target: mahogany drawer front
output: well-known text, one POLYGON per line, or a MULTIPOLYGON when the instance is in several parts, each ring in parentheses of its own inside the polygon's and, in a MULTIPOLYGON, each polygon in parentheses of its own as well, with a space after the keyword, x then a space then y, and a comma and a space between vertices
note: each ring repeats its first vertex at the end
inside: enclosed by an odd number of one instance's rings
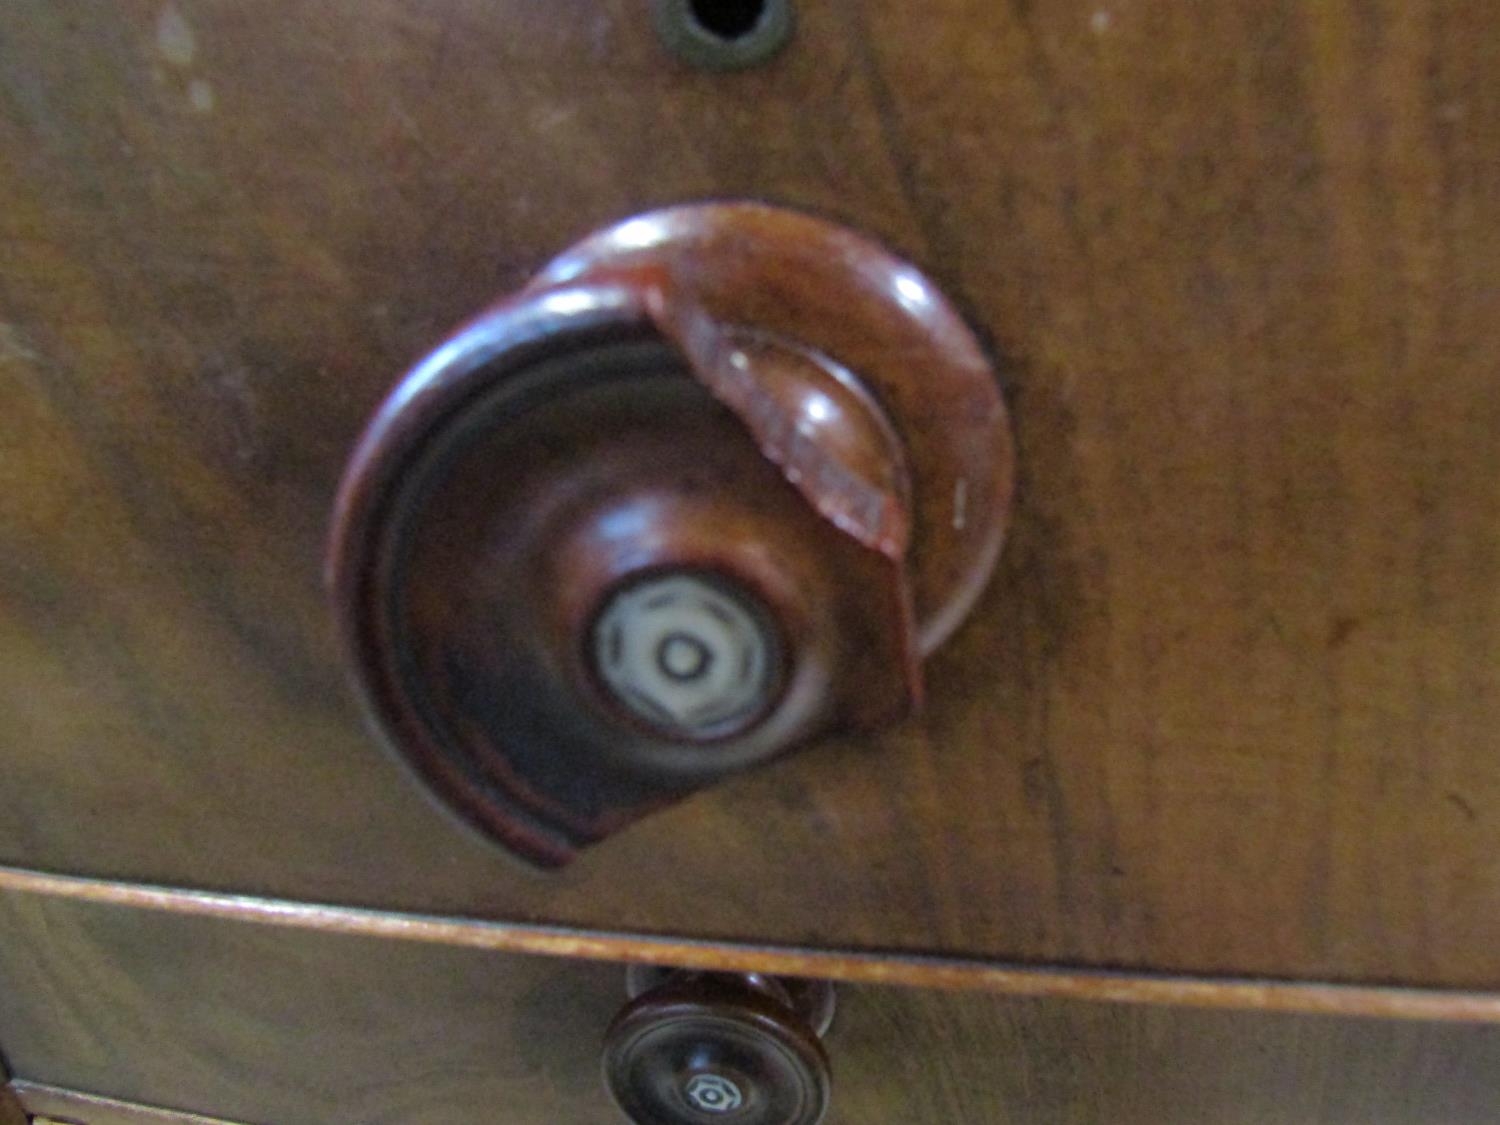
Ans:
MULTIPOLYGON (((554 958, 534 958, 61 901, 44 896, 0 895, 0 1039, 16 1078, 245 1123, 398 1125, 607 1123, 620 1120, 604 1095, 598 1068, 602 1033, 623 999, 622 967, 554 958)), ((1487 1026, 1180 1010, 845 985, 828 1043, 835 1077, 830 1122, 876 1125, 1085 1125, 1264 1125, 1489 1121, 1500 1087, 1500 1029, 1487 1026)))
POLYGON ((12 0, 0 15, 0 655, 0 860, 27 867, 420 911, 814 947, 926 951, 1018 962, 1488 989, 1500 983, 1500 755, 1494 752, 1500 707, 1500 395, 1499 31, 1488 7, 1423 0, 1005 5, 969 0, 804 4, 796 39, 768 65, 733 75, 699 73, 666 57, 635 0, 335 0, 323 2, 12 0), (450 822, 373 742, 345 685, 319 578, 329 507, 348 448, 393 378, 456 322, 586 230, 655 205, 729 196, 774 200, 828 214, 897 247, 951 293, 1000 354, 1018 439, 1020 487, 1009 546, 976 616, 932 662, 927 712, 886 736, 821 745, 633 827, 556 879, 538 880, 450 822))

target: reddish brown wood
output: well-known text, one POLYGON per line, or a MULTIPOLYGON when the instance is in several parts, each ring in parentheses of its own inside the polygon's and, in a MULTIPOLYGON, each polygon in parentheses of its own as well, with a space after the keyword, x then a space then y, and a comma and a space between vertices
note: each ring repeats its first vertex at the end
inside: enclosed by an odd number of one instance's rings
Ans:
POLYGON ((9 0, 0 14, 0 581, 0 858, 27 866, 416 912, 800 949, 875 949, 893 961, 929 953, 987 964, 1492 991, 1500 984, 1500 753, 1499 437, 1494 372, 1500 369, 1500 47, 1491 6, 1428 0, 806 3, 797 40, 768 67, 728 77, 693 72, 665 57, 635 0, 356 0, 164 3, 9 0), (446 822, 370 741, 344 683, 319 577, 329 506, 349 449, 395 373, 496 293, 519 287, 562 246, 607 222, 680 200, 749 196, 830 215, 918 261, 1003 353, 1020 454, 1017 513, 997 580, 930 667, 927 710, 897 729, 787 758, 639 822, 555 880, 538 880, 446 822))
POLYGON ((994 375, 970 332, 923 276, 876 245, 818 219, 760 206, 724 203, 636 217, 568 252, 524 292, 497 304, 437 346, 393 390, 357 445, 336 506, 328 566, 333 599, 357 682, 394 747, 461 814, 521 857, 549 867, 668 802, 835 728, 870 730, 901 719, 919 697, 921 645, 943 640, 990 575, 1001 543, 1013 472, 1009 434, 994 375), (589 654, 603 608, 623 590, 674 573, 749 593, 774 633, 775 683, 755 713, 692 737, 647 724, 611 699, 589 654), (965 496, 964 519, 954 518, 955 494, 965 496))
MULTIPOLYGON (((854 536, 892 555, 906 552, 922 652, 929 656, 960 626, 991 579, 1009 519, 1015 472, 1012 437, 993 362, 951 301, 926 274, 865 234, 811 215, 750 202, 676 207, 633 218, 599 231, 561 254, 541 271, 532 288, 551 287, 621 270, 660 269, 692 300, 664 301, 659 314, 708 386, 748 424, 763 449, 826 516, 854 536), (807 416, 807 404, 766 402, 755 381, 727 361, 732 342, 690 322, 695 308, 754 337, 802 345, 839 371, 843 391, 864 398, 860 431, 865 451, 807 416), (825 463, 835 458, 851 468, 856 490, 862 480, 910 500, 906 520, 865 515, 878 501, 851 491, 825 463), (890 442, 899 443, 900 476, 882 465, 890 442), (892 426, 890 437, 867 431, 892 426)), ((815 389, 826 395, 840 393, 823 379, 815 389)))

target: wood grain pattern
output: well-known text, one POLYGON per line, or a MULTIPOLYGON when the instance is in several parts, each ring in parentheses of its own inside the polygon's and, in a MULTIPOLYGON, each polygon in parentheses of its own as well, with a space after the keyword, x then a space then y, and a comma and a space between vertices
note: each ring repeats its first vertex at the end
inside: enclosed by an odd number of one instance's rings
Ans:
POLYGON ((1234 0, 1205 7, 1144 0, 805 4, 798 40, 769 67, 730 77, 689 72, 661 55, 639 4, 618 0, 332 0, 324 2, 12 0, 0 21, 0 792, 25 795, 0 822, 0 859, 33 867, 524 922, 1130 969, 1481 988, 1500 985, 1500 753, 1500 391, 1500 26, 1487 6, 1422 0, 1234 0), (587 229, 656 204, 731 194, 819 209, 888 240, 958 296, 1005 356, 1020 445, 1021 494, 1010 548, 977 617, 929 667, 930 710, 890 737, 818 748, 642 823, 557 880, 531 878, 447 823, 365 735, 342 681, 317 574, 328 507, 348 447, 393 377, 447 328, 587 229))
MULTIPOLYGON (((620 968, 254 926, 24 896, 0 895, 0 925, 16 940, 0 945, 0 990, 20 1000, 0 1007, 0 1033, 22 1079, 265 1125, 398 1125, 607 1123, 617 1121, 599 1082, 599 1039, 625 996, 620 968)), ((1332 1125, 1467 1125, 1490 1121, 1500 1090, 1500 1028, 1129 1007, 855 986, 841 989, 839 1012, 827 1041, 835 1073, 829 1125, 1332 1125)))

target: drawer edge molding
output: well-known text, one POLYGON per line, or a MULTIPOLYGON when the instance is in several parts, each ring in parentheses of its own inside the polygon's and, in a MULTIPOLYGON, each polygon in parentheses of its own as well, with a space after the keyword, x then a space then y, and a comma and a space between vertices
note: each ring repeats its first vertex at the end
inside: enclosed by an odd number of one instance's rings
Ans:
POLYGON ((33 1122, 82 1120, 91 1125, 247 1125, 222 1119, 124 1101, 40 1083, 17 1079, 11 1083, 9 1090, 22 1110, 32 1117, 33 1122))
POLYGON ((391 911, 58 874, 0 865, 0 891, 295 929, 553 957, 660 965, 707 971, 749 972, 845 982, 1086 1000, 1240 1010, 1500 1024, 1500 990, 1448 989, 1387 984, 1199 975, 1055 964, 1032 964, 893 950, 814 950, 733 940, 692 939, 391 911))

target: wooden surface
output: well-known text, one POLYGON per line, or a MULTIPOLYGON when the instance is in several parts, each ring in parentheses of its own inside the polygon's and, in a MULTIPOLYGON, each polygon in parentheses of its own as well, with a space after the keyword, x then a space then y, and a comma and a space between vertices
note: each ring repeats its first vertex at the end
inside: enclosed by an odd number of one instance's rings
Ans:
POLYGON ((731 77, 696 74, 663 57, 640 4, 621 0, 333 0, 325 4, 13 0, 0 11, 0 786, 0 860, 36 867, 434 912, 801 945, 919 950, 1025 962, 1479 988, 1500 986, 1500 659, 1500 84, 1500 22, 1487 5, 1418 0, 1238 0, 1207 6, 1140 0, 804 4, 798 40, 768 68, 731 77), (650 819, 555 879, 522 873, 441 816, 365 734, 342 679, 318 577, 328 506, 348 447, 391 380, 446 329, 588 229, 653 205, 723 194, 761 197, 821 210, 892 242, 958 298, 1003 354, 1020 444, 1021 493, 1009 549, 975 620, 931 663, 929 712, 888 737, 814 749, 650 819))
POLYGON ((13 1089, 14 1095, 30 1116, 31 1125, 72 1125, 77 1122, 86 1125, 233 1125, 221 1119, 164 1109, 140 1103, 132 1103, 38 1083, 16 1082, 13 1089))
MULTIPOLYGON (((0 1125, 27 1125, 27 1115, 9 1084, 0 1086, 0 1125)), ((0 1072, 0 1080, 5 1076, 0 1072)))
MULTIPOLYGON (((623 971, 616 967, 308 933, 22 896, 0 896, 0 923, 13 940, 0 945, 0 993, 20 999, 0 1007, 0 1033, 20 1078, 264 1125, 315 1125, 352 1120, 369 1125, 547 1125, 615 1122, 599 1081, 599 1044, 608 1021, 624 1000, 623 971)), ((1500 1090, 1500 1028, 1123 1007, 865 987, 844 987, 828 1045, 834 1068, 832 1125, 1184 1125, 1316 1125, 1320 1123, 1462 1125, 1492 1121, 1500 1090)))
POLYGON ((1121 1003, 1471 1023, 1500 1024, 1500 993, 1379 985, 1344 984, 1015 964, 977 958, 781 946, 767 943, 646 936, 609 930, 485 921, 170 888, 45 874, 0 866, 0 893, 144 910, 305 931, 452 947, 716 972, 759 973, 851 983, 874 983, 1121 1003))

